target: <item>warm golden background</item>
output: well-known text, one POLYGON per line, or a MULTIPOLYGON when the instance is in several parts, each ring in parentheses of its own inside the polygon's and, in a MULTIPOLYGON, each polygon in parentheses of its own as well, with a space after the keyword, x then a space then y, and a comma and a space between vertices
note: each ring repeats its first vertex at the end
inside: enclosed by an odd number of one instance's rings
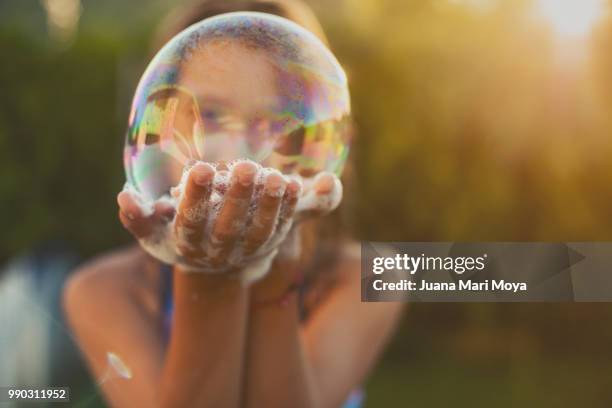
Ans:
MULTIPOLYGON (((347 222, 357 236, 367 240, 429 241, 448 240, 567 241, 612 240, 612 23, 609 17, 612 3, 596 0, 311 0, 329 35, 333 50, 349 74, 358 137, 353 151, 357 175, 352 200, 346 204, 347 222)), ((116 220, 115 194, 123 184, 121 153, 131 95, 149 57, 149 39, 155 26, 169 8, 180 7, 181 1, 5 0, 0 3, 0 217, 0 261, 8 261, 21 254, 60 247, 82 258, 130 241, 116 220)), ((603 407, 612 406, 612 306, 607 304, 481 304, 418 305, 412 307, 391 347, 366 387, 368 407, 416 406, 497 407, 603 407)), ((76 396, 95 393, 86 385, 72 390, 76 396)))

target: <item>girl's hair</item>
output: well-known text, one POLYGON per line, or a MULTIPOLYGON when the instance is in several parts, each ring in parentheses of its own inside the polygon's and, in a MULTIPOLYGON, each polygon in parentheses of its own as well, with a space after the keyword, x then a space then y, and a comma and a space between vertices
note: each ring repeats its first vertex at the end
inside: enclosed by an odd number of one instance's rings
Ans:
POLYGON ((312 32, 328 46, 328 41, 319 22, 310 8, 297 0, 204 0, 194 2, 177 10, 166 18, 154 36, 153 47, 156 51, 175 35, 186 28, 204 19, 229 12, 248 11, 267 13, 286 18, 302 26, 312 32))
MULTIPOLYGON (((286 18, 302 26, 313 33, 327 45, 329 44, 321 26, 311 9, 305 4, 297 0, 200 0, 179 9, 168 17, 162 24, 154 37, 153 46, 155 52, 174 36, 186 28, 204 19, 228 12, 247 11, 263 12, 286 18)), ((325 287, 327 282, 335 278, 329 274, 318 274, 317 272, 329 269, 338 260, 342 245, 346 238, 343 228, 340 228, 340 218, 338 213, 321 220, 312 220, 305 222, 302 228, 301 239, 303 248, 301 263, 305 267, 304 274, 325 287)), ((350 161, 342 179, 346 184, 347 174, 351 172, 350 161)))

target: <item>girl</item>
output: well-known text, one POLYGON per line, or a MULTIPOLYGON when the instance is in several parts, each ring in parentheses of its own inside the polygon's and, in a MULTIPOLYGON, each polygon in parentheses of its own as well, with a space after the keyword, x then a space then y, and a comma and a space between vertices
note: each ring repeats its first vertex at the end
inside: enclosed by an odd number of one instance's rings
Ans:
MULTIPOLYGON (((328 207, 306 208, 302 203, 314 199, 339 197, 342 189, 339 180, 329 173, 305 181, 304 186, 271 173, 257 186, 257 167, 246 161, 231 168, 231 180, 218 216, 214 221, 211 240, 219 249, 208 262, 230 270, 220 274, 190 273, 186 265, 163 265, 151 258, 138 246, 118 250, 91 261, 77 271, 65 289, 65 307, 70 323, 89 364, 95 374, 110 405, 120 407, 324 407, 359 406, 361 398, 358 388, 374 365, 400 316, 402 306, 392 303, 360 303, 360 262, 358 246, 337 232, 330 233, 329 220, 322 217, 338 204, 338 200, 326 200, 328 207), (227 259, 239 237, 252 252, 275 236, 279 234, 278 254, 272 262, 229 269, 227 259), (240 230, 235 229, 236 221, 247 217, 244 201, 250 199, 255 188, 264 189, 253 216, 259 220, 240 230), (286 238, 273 225, 293 225, 286 238)), ((189 216, 197 204, 209 197, 215 172, 221 170, 199 162, 190 169, 181 201, 176 209, 159 204, 150 216, 140 208, 136 199, 126 190, 118 195, 120 221, 138 239, 145 239, 157 225, 172 221, 174 231, 195 230, 204 221, 189 216)), ((277 0, 206 1, 177 16, 167 25, 161 38, 166 40, 188 26, 210 16, 233 11, 260 11, 288 18, 308 29, 325 41, 324 34, 310 10, 301 3, 277 0)), ((204 237, 189 233, 181 251, 194 264, 207 255, 194 249, 201 247, 204 237)), ((241 64, 237 61, 229 65, 241 70, 241 64)), ((230 53, 225 58, 239 57, 230 53)))

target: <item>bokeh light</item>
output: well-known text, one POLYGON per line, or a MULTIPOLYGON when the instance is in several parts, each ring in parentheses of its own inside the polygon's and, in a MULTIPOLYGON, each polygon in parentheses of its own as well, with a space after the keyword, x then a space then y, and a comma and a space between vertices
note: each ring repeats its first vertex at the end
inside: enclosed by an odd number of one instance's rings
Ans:
POLYGON ((602 0, 537 0, 537 6, 540 14, 547 19, 554 29, 560 35, 578 37, 586 35, 590 33, 594 26, 600 19, 604 11, 604 5, 602 0))

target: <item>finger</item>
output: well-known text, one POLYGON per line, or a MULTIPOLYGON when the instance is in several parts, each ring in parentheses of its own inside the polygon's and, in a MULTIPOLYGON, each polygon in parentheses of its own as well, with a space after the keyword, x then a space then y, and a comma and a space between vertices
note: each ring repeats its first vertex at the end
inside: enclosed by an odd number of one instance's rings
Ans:
POLYGON ((212 189, 212 182, 214 177, 215 171, 213 167, 206 163, 196 163, 189 171, 184 190, 178 209, 174 227, 177 240, 177 246, 179 250, 183 255, 192 257, 202 255, 202 247, 204 232, 204 227, 206 223, 208 203, 212 189))
POLYGON ((161 223, 165 223, 171 221, 174 217, 176 210, 173 204, 169 202, 158 200, 153 207, 154 212, 152 216, 154 224, 161 223))
POLYGON ((119 207, 119 218, 124 227, 138 239, 143 238, 151 234, 153 227, 153 221, 140 205, 138 199, 130 192, 125 190, 118 193, 117 200, 119 207))
POLYGON ((315 185, 314 189, 316 194, 319 196, 328 195, 333 191, 334 185, 334 175, 326 173, 322 173, 320 177, 315 178, 315 185))
POLYGON ((307 192, 299 199, 297 210, 300 214, 300 219, 305 218, 324 215, 334 210, 340 204, 342 197, 342 185, 338 177, 331 173, 326 172, 318 174, 312 181, 311 185, 307 192))
POLYGON ((230 186, 224 198, 222 206, 212 231, 210 243, 210 254, 212 265, 218 265, 226 262, 228 256, 245 224, 251 197, 254 189, 255 177, 257 173, 257 168, 254 163, 246 162, 241 162, 234 166, 232 172, 230 186))
POLYGON ((265 180, 261 197, 258 203, 251 223, 245 235, 244 248, 244 254, 247 256, 251 255, 265 243, 271 235, 275 226, 283 196, 286 188, 286 182, 283 176, 277 172, 273 172, 268 175, 265 180))
POLYGON ((278 222, 275 230, 277 233, 283 231, 290 224, 295 213, 299 197, 302 190, 302 186, 300 182, 294 179, 292 179, 288 184, 284 193, 280 210, 278 222))

